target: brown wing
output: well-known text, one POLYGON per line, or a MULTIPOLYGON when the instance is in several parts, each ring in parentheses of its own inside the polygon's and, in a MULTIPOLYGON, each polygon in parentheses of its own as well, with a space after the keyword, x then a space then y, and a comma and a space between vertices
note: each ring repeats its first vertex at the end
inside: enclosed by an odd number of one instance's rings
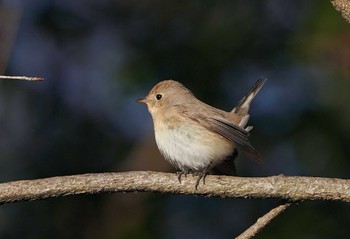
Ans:
POLYGON ((262 161, 260 155, 254 148, 248 140, 249 132, 238 126, 224 120, 215 118, 209 118, 208 120, 210 127, 211 125, 211 130, 219 134, 230 141, 234 142, 236 145, 238 149, 242 150, 245 155, 252 159, 256 160, 260 162, 262 161))
POLYGON ((254 148, 248 140, 249 132, 241 127, 234 124, 228 121, 223 118, 225 113, 225 112, 220 113, 218 110, 207 106, 200 109, 200 106, 198 109, 199 112, 206 112, 206 116, 202 113, 191 113, 187 110, 182 110, 181 114, 190 119, 198 123, 209 130, 218 134, 230 141, 235 143, 237 148, 243 152, 246 156, 259 162, 262 162, 260 155, 254 148), (208 114, 214 116, 210 117, 207 117, 208 114))

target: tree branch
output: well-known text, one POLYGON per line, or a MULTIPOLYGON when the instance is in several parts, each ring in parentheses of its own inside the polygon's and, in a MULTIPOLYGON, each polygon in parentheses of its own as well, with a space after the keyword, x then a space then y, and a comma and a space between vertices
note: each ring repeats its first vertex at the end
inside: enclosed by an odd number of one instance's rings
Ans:
POLYGON ((190 176, 182 178, 182 184, 179 183, 176 174, 145 171, 136 171, 132 172, 110 173, 89 174, 55 177, 41 179, 17 181, 0 184, 0 204, 26 200, 33 200, 70 195, 87 194, 94 194, 104 192, 135 192, 140 191, 209 196, 240 198, 277 198, 290 201, 313 200, 328 200, 350 202, 350 180, 326 178, 308 177, 287 177, 282 175, 269 177, 259 177, 251 178, 209 175, 206 179, 206 185, 200 184, 197 191, 195 185, 197 177, 190 176))
POLYGON ((19 76, 8 76, 0 75, 0 79, 11 80, 19 80, 34 81, 41 81, 45 79, 40 77, 35 77, 19 76))
POLYGON ((245 231, 237 237, 234 239, 247 239, 252 238, 258 233, 266 226, 275 218, 287 209, 291 204, 292 203, 284 203, 274 208, 267 213, 261 217, 251 226, 245 231))
POLYGON ((350 1, 348 0, 331 0, 331 2, 336 10, 337 10, 348 23, 350 23, 350 1))

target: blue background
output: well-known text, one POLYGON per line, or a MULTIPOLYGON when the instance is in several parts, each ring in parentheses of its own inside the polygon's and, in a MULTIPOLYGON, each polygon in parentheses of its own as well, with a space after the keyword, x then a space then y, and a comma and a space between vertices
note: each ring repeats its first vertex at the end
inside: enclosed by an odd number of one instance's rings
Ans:
MULTIPOLYGON (((255 125, 250 140, 263 157, 265 164, 259 165, 241 155, 237 161, 238 174, 242 176, 300 175, 349 178, 350 100, 350 28, 328 1, 239 1, 185 1, 59 0, 0 1, 0 69, 2 75, 23 75, 45 77, 43 82, 0 81, 0 182, 85 173, 136 170, 175 171, 161 156, 155 145, 151 118, 144 105, 137 104, 135 100, 146 95, 153 85, 164 79, 178 80, 190 89, 198 98, 211 105, 229 111, 260 76, 270 78, 252 103, 250 124, 255 125)), ((132 194, 116 194, 78 196, 2 205, 0 209, 0 238, 231 238, 239 234, 279 202, 268 200, 204 198, 144 193, 132 194)), ((347 238, 350 212, 348 205, 337 202, 303 202, 289 209, 262 232, 257 238, 347 238)))

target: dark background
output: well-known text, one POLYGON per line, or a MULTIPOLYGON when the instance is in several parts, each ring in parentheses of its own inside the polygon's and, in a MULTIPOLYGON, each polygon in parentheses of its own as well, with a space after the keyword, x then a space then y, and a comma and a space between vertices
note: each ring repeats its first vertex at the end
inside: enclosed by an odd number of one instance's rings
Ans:
MULTIPOLYGON (((260 76, 267 76, 269 80, 253 102, 250 123, 255 127, 251 137, 252 144, 263 154, 264 164, 260 165, 242 156, 238 160, 238 173, 242 176, 298 175, 349 178, 350 100, 350 28, 328 1, 293 1, 289 0, 245 1, 203 1, 195 0, 181 1, 55 0, 30 0, 4 1, 0 2, 0 74, 45 77, 43 82, 0 81, 0 182, 84 173, 137 170, 174 171, 160 155, 154 142, 152 121, 145 106, 134 102, 138 98, 145 96, 154 84, 164 79, 176 79, 191 89, 198 98, 218 108, 230 110, 260 76)), ((224 199, 152 194, 148 193, 128 194, 115 194, 69 197, 4 205, 0 206, 0 238, 233 238, 276 204, 275 200, 224 199)), ((336 202, 303 202, 289 209, 256 238, 348 238, 350 208, 347 204, 336 202)))

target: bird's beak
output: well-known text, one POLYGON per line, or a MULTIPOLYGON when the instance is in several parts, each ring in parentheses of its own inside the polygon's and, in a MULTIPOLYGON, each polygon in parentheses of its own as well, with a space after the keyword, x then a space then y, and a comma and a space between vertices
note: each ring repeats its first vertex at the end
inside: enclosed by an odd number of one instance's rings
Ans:
POLYGON ((137 100, 138 103, 142 103, 147 104, 148 100, 147 98, 141 98, 137 100))

